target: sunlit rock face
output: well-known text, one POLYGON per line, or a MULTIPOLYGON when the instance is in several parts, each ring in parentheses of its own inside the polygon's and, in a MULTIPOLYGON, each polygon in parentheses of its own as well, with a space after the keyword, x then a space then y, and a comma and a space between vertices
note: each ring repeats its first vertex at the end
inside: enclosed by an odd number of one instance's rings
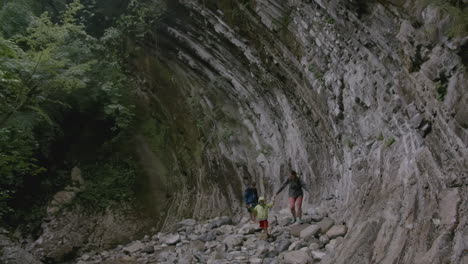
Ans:
MULTIPOLYGON (((132 144, 148 176, 142 181, 148 199, 154 201, 153 208, 160 216, 162 227, 169 227, 175 218, 186 217, 200 218, 240 212, 242 191, 249 180, 256 180, 260 193, 269 197, 293 168, 311 188, 312 193, 306 196, 306 208, 326 213, 337 222, 345 222, 349 230, 342 245, 326 263, 467 263, 468 200, 468 89, 466 61, 467 37, 445 37, 451 23, 438 8, 419 1, 354 1, 336 0, 294 1, 290 0, 212 1, 170 1, 167 15, 152 37, 131 43, 133 72, 141 81, 141 126, 132 144), (162 142, 157 137, 170 138, 162 142)), ((287 193, 283 192, 276 205, 278 209, 285 207, 287 193)))

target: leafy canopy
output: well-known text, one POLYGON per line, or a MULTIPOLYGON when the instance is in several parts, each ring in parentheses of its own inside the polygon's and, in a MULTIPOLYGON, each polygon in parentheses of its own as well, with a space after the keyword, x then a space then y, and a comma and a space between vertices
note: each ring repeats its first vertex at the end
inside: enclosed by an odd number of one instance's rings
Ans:
POLYGON ((12 211, 8 204, 27 179, 42 173, 46 170, 39 160, 41 146, 46 149, 48 144, 59 137, 62 129, 58 124, 63 112, 82 112, 91 111, 89 105, 97 105, 99 110, 95 117, 110 120, 114 123, 113 131, 115 135, 126 130, 133 120, 133 109, 130 91, 131 82, 123 70, 116 53, 109 52, 107 39, 98 39, 88 34, 79 15, 85 7, 77 0, 71 2, 59 17, 53 19, 47 12, 38 17, 33 16, 27 5, 8 3, 0 10, 0 19, 1 25, 0 32, 0 218, 12 211), (28 14, 23 18, 16 18, 20 14, 28 14))

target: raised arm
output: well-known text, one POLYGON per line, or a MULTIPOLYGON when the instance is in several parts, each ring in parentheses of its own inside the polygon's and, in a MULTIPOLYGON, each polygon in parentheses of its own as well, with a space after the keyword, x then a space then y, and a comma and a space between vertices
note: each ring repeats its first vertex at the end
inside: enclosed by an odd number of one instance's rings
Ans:
POLYGON ((282 185, 276 193, 275 196, 279 194, 289 183, 289 177, 282 185))
POLYGON ((271 201, 271 202, 267 204, 267 208, 272 208, 274 205, 274 201, 271 201))

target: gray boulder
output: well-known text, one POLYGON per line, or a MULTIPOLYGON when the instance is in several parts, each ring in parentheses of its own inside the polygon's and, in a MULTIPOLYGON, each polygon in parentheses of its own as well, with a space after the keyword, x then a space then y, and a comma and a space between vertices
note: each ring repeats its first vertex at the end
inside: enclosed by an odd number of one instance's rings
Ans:
POLYGON ((199 240, 204 241, 202 242, 207 242, 212 241, 216 239, 216 234, 213 232, 207 232, 209 233, 204 233, 197 238, 199 240))
POLYGON ((329 243, 330 239, 327 237, 329 236, 323 235, 321 236, 320 236, 319 240, 322 244, 326 244, 329 243))
POLYGON ((277 246, 276 247, 276 251, 281 252, 288 250, 289 246, 293 243, 289 240, 284 239, 279 241, 277 246))
POLYGON ((234 249, 234 248, 242 245, 243 243, 243 236, 241 235, 233 235, 226 237, 223 241, 223 242, 228 248, 229 249, 234 249))
POLYGON ((155 252, 154 247, 155 246, 148 245, 150 246, 146 246, 142 251, 142 253, 151 254, 155 252))
POLYGON ((259 225, 255 224, 246 223, 239 229, 238 233, 241 234, 252 234, 257 230, 258 226, 259 225))
POLYGON ((337 240, 336 239, 332 239, 325 247, 328 252, 333 252, 336 248, 338 244, 337 240))
POLYGON ((81 170, 77 167, 75 166, 71 171, 71 177, 72 183, 76 185, 81 186, 84 184, 84 180, 81 174, 81 170))
POLYGON ((312 263, 312 260, 310 256, 304 251, 300 250, 295 250, 297 251, 292 251, 284 253, 284 263, 287 264, 305 264, 312 263))
POLYGON ((311 253, 312 258, 317 261, 321 261, 325 256, 327 253, 323 251, 316 250, 312 250, 311 253))
POLYGON ((167 244, 168 245, 174 245, 181 241, 181 238, 179 234, 170 234, 164 238, 163 242, 167 244))
POLYGON ((303 247, 307 246, 304 241, 299 240, 294 242, 289 246, 288 250, 291 251, 298 250, 302 248, 303 247))
POLYGON ((71 203, 74 199, 75 198, 77 193, 74 191, 61 191, 57 193, 56 193, 53 198, 51 202, 49 204, 47 208, 47 213, 50 214, 54 214, 56 213, 64 206, 71 203))
POLYGON ((330 239, 334 239, 335 238, 344 236, 347 232, 347 227, 343 225, 336 225, 338 226, 334 226, 329 230, 328 230, 326 234, 330 239))
POLYGON ((197 240, 195 240, 190 242, 190 246, 193 250, 198 251, 204 251, 205 247, 205 243, 201 242, 203 241, 197 240))
POLYGON ((328 218, 324 218, 323 220, 318 223, 318 224, 320 228, 320 233, 322 234, 326 234, 327 231, 334 225, 334 221, 332 219, 328 218))
POLYGON ((123 250, 126 254, 127 253, 131 254, 143 249, 145 246, 142 242, 138 241, 136 241, 123 248, 123 250))
POLYGON ((33 255, 21 248, 16 246, 9 246, 0 249, 0 263, 11 264, 42 264, 42 262, 36 259, 33 255))
POLYGON ((195 226, 197 224, 196 220, 192 219, 185 219, 181 221, 176 224, 177 227, 188 226, 195 226))
POLYGON ((304 224, 300 224, 298 225, 294 225, 290 227, 290 232, 292 236, 299 237, 301 232, 302 231, 310 226, 311 225, 304 224))
POLYGON ((318 225, 311 225, 301 231, 300 234, 300 238, 305 239, 315 236, 320 230, 320 226, 318 225))
POLYGON ((224 225, 231 225, 233 223, 231 218, 227 217, 228 216, 224 216, 210 222, 209 224, 209 228, 212 229, 217 228, 224 225))

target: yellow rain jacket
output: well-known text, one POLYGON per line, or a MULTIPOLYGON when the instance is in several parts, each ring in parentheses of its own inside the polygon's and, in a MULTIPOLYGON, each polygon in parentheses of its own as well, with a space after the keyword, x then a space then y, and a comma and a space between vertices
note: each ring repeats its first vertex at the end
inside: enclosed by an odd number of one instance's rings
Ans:
POLYGON ((268 214, 269 208, 272 208, 274 204, 273 202, 266 204, 263 206, 259 204, 254 208, 254 210, 256 213, 257 219, 260 221, 269 219, 268 218, 268 214))

